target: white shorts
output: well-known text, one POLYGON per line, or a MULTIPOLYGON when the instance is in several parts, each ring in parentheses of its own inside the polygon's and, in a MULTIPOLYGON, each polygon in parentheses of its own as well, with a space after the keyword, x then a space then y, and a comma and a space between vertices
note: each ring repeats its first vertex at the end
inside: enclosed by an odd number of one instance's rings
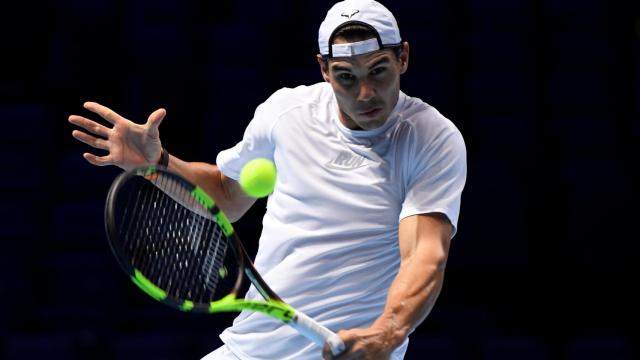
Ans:
POLYGON ((224 344, 223 345, 214 351, 208 354, 200 360, 241 360, 236 356, 234 355, 228 347, 224 344))

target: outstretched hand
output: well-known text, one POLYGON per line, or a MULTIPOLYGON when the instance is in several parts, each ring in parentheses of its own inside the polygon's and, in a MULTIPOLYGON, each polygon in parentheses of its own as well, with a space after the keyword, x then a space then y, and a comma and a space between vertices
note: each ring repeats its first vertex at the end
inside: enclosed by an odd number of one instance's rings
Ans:
POLYGON ((84 153, 83 157, 92 164, 98 166, 115 165, 125 170, 129 170, 136 167, 157 164, 160 158, 162 148, 158 128, 166 114, 165 109, 158 109, 151 114, 145 124, 137 124, 123 117, 106 107, 94 102, 85 102, 84 108, 98 115, 111 124, 111 128, 102 125, 94 121, 78 115, 72 115, 68 118, 69 122, 80 127, 86 131, 74 130, 71 135, 78 140, 95 148, 108 151, 108 155, 100 156, 90 153, 84 153))

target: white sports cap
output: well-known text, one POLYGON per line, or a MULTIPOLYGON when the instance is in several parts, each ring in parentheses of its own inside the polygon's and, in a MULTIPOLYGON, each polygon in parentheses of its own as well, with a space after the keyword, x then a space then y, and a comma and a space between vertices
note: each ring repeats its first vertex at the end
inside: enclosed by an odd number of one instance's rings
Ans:
POLYGON ((345 0, 335 4, 328 12, 319 29, 318 41, 320 53, 323 57, 347 57, 359 55, 382 49, 401 45, 402 41, 397 23, 393 15, 388 9, 378 2, 373 0, 345 0), (376 32, 377 38, 345 44, 330 44, 336 30, 348 23, 358 23, 372 28, 376 32))

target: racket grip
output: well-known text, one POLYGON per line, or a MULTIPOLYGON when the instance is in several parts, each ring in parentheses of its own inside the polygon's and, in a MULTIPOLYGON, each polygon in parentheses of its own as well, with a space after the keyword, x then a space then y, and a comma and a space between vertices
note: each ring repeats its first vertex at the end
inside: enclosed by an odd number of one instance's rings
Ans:
POLYGON ((296 312, 295 317, 288 323, 291 326, 303 335, 322 347, 324 346, 325 342, 330 345, 331 353, 335 356, 340 355, 347 348, 338 335, 301 312, 296 312))

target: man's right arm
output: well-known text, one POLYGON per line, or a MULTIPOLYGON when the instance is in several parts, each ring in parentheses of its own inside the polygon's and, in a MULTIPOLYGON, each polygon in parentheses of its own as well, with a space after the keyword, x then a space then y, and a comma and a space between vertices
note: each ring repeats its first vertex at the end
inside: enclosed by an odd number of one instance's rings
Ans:
POLYGON ((255 199, 247 196, 242 189, 238 182, 229 177, 225 176, 216 165, 200 162, 186 162, 170 154, 169 161, 169 170, 180 175, 192 183, 201 187, 205 192, 213 197, 219 207, 225 214, 231 222, 235 222, 255 203, 255 199))

